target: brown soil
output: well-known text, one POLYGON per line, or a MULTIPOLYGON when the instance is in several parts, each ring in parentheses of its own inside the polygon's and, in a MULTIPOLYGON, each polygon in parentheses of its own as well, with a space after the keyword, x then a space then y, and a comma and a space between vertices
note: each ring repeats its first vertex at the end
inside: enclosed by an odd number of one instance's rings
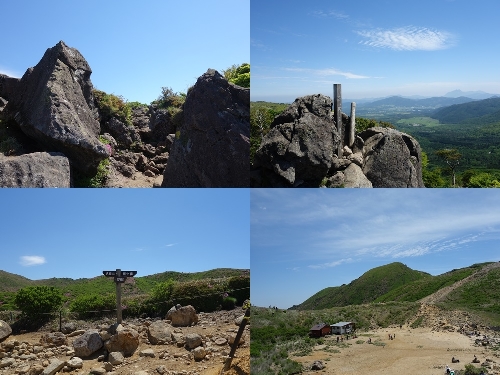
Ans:
POLYGON ((118 172, 111 169, 108 178, 106 182, 106 187, 121 188, 146 188, 159 187, 163 180, 163 175, 159 175, 154 177, 149 177, 140 172, 135 172, 133 176, 129 178, 124 176, 118 172))
POLYGON ((436 374, 444 374, 446 365, 455 370, 464 370, 465 365, 472 362, 475 354, 481 363, 488 361, 492 366, 488 374, 500 374, 500 361, 498 353, 487 347, 475 344, 476 336, 470 337, 464 334, 447 330, 437 330, 433 328, 420 328, 412 329, 408 326, 379 329, 360 333, 357 338, 347 340, 337 346, 336 335, 325 338, 323 345, 316 346, 311 355, 291 358, 309 368, 314 361, 321 360, 326 367, 322 371, 309 371, 324 374, 373 374, 398 375, 406 373, 427 375, 436 374), (452 357, 459 359, 460 363, 452 363, 452 357), (390 334, 396 337, 392 340, 388 339, 390 334), (373 344, 367 343, 370 337, 373 344))

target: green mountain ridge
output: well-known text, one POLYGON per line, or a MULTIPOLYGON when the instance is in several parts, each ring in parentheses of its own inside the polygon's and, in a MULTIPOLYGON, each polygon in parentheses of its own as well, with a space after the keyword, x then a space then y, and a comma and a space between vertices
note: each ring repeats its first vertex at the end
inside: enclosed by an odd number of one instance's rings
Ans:
POLYGON ((433 302, 445 308, 462 309, 478 311, 500 315, 500 262, 494 263, 490 262, 477 264, 454 270, 435 276, 420 271, 416 271, 398 262, 371 269, 350 283, 342 286, 325 288, 312 296, 302 303, 291 308, 295 310, 316 310, 370 303, 387 303, 391 302, 406 303, 412 303, 437 295, 433 302))

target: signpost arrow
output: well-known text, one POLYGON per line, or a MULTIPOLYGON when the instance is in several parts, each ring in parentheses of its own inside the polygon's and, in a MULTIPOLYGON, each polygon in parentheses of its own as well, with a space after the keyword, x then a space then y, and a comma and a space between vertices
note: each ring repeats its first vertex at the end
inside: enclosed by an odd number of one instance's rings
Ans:
POLYGON ((121 276, 126 276, 124 277, 131 276, 135 276, 137 273, 137 271, 121 271, 121 276))
POLYGON ((103 271, 103 275, 106 276, 116 276, 116 271, 103 271))

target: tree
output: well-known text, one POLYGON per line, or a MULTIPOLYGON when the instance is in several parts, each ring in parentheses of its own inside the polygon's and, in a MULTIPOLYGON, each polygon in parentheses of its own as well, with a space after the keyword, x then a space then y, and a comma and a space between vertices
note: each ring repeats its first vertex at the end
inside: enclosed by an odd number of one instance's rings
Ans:
POLYGON ((54 287, 42 286, 33 286, 31 287, 26 287, 19 290, 16 295, 14 300, 17 307, 21 310, 23 314, 29 317, 36 316, 40 316, 40 314, 49 314, 55 312, 61 307, 63 299, 62 291, 54 287))
POLYGON ((455 172, 460 162, 460 160, 462 156, 456 149, 444 149, 436 151, 436 155, 445 161, 452 174, 452 179, 453 187, 455 187, 456 181, 456 176, 455 172))

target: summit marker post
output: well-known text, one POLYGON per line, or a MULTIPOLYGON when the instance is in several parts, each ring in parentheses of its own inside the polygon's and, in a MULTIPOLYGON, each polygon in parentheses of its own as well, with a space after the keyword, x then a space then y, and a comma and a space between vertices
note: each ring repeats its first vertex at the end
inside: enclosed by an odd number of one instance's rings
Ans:
POLYGON ((343 132, 342 113, 342 103, 341 84, 334 84, 333 87, 334 93, 333 97, 334 111, 334 120, 336 124, 337 130, 341 140, 339 144, 337 154, 338 158, 342 158, 343 148, 343 143, 344 136, 343 132))
POLYGON ((103 271, 103 275, 107 277, 114 277, 114 281, 116 285, 116 301, 117 319, 117 323, 120 324, 122 323, 122 316, 121 293, 121 284, 125 282, 128 277, 132 277, 136 275, 138 271, 123 271, 120 269, 116 269, 116 271, 103 271))

